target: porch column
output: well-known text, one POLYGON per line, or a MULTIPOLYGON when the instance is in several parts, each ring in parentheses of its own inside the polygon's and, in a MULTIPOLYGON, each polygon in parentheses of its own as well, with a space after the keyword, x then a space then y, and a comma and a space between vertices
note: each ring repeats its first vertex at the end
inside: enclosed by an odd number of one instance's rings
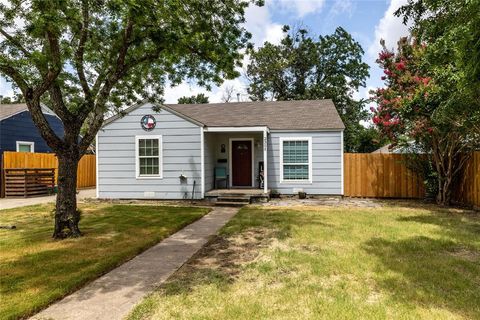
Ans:
POLYGON ((263 131, 263 152, 264 172, 264 193, 267 193, 268 187, 268 175, 267 171, 268 161, 267 155, 268 145, 268 140, 267 131, 266 127, 263 131))

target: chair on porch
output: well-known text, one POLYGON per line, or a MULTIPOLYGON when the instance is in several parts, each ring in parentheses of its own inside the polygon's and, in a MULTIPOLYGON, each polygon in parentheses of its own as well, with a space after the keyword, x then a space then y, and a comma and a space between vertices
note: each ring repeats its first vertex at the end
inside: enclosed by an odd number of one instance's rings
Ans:
POLYGON ((216 183, 219 181, 225 181, 225 188, 228 189, 229 187, 229 183, 228 179, 229 179, 227 172, 227 169, 224 167, 215 167, 214 174, 214 189, 217 189, 218 184, 216 183))

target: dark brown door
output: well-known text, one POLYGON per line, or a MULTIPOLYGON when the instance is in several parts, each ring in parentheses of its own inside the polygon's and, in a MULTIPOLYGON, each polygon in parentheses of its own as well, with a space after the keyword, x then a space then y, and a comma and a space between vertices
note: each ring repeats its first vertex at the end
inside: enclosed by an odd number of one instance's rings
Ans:
POLYGON ((232 152, 231 150, 232 158, 232 186, 252 186, 252 141, 247 140, 245 141, 232 141, 232 152))

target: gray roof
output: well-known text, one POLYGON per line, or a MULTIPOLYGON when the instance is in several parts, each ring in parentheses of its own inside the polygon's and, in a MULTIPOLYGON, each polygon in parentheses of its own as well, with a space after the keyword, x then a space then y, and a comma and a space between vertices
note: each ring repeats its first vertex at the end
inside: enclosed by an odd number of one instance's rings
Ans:
MULTIPOLYGON (((17 103, 15 104, 0 104, 0 120, 3 120, 12 116, 16 114, 20 113, 24 111, 28 111, 28 106, 24 103, 17 103)), ((54 115, 54 114, 51 110, 44 106, 42 106, 43 112, 45 113, 54 115)))
POLYGON ((166 107, 188 118, 192 119, 209 127, 233 127, 256 126, 266 126, 273 130, 305 130, 328 129, 344 129, 344 125, 332 101, 328 100, 274 101, 248 102, 219 103, 205 104, 167 104, 166 107))
POLYGON ((0 119, 4 119, 9 117, 15 114, 19 113, 28 109, 25 103, 21 103, 19 104, 0 104, 0 119))

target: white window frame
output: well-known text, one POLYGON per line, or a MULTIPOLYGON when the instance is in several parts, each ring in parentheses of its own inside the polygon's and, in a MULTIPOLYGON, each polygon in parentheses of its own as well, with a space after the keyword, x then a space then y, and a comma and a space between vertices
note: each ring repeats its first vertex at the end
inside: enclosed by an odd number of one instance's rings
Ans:
POLYGON ((140 135, 135 137, 135 163, 136 179, 163 179, 163 152, 162 135, 140 135), (139 146, 139 139, 157 139, 159 144, 159 156, 158 154, 159 162, 159 173, 154 175, 140 175, 139 146))
POLYGON ((16 141, 16 151, 19 152, 20 152, 19 149, 20 145, 29 145, 30 147, 30 151, 31 153, 35 152, 34 146, 35 144, 34 142, 26 141, 16 141))
POLYGON ((280 156, 280 183, 284 183, 286 184, 290 183, 299 184, 303 183, 304 184, 311 184, 313 180, 312 174, 313 170, 312 165, 312 137, 280 137, 279 158, 280 156), (284 179, 284 174, 283 151, 283 141, 308 141, 308 171, 309 169, 308 176, 308 180, 294 180, 284 179))

